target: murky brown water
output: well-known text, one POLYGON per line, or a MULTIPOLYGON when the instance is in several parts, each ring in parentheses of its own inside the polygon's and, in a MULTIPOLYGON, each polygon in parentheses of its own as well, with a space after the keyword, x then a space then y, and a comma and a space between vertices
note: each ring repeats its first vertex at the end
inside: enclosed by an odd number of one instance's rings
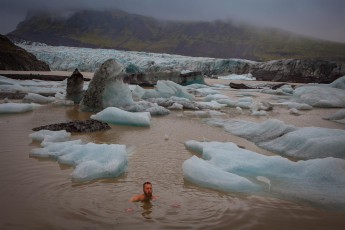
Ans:
MULTIPOLYGON (((81 139, 85 142, 126 144, 132 150, 129 159, 128 172, 118 178, 99 180, 87 183, 73 183, 69 176, 73 169, 51 160, 43 160, 29 157, 30 150, 38 146, 30 140, 28 136, 36 126, 76 119, 87 119, 90 114, 78 112, 78 107, 58 107, 49 105, 25 114, 0 116, 0 229, 174 229, 343 229, 345 225, 345 212, 329 211, 283 198, 251 196, 240 194, 224 193, 199 187, 183 180, 182 163, 194 154, 186 150, 183 143, 188 140, 205 140, 230 141, 262 154, 273 154, 259 148, 247 141, 229 134, 219 128, 206 126, 198 119, 183 117, 181 112, 173 112, 167 116, 152 118, 151 128, 144 128, 120 126, 112 126, 111 130, 89 134, 73 135, 73 139, 81 139), (147 180, 152 181, 155 195, 159 196, 158 200, 153 202, 152 206, 127 202, 132 195, 141 193, 142 183, 147 180), (168 140, 163 139, 165 134, 169 136, 168 140), (131 212, 125 211, 130 208, 131 212)), ((320 118, 330 114, 337 110, 314 109, 298 117, 290 115, 285 108, 276 108, 269 117, 282 119, 288 123, 300 126, 309 126, 314 125, 333 128, 345 128, 343 125, 323 120, 320 118)), ((250 118, 259 121, 266 118, 250 118)))

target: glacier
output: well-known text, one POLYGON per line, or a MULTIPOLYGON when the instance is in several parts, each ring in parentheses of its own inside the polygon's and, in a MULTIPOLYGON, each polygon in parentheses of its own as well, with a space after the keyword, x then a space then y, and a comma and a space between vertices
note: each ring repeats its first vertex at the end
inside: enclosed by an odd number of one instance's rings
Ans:
POLYGON ((177 55, 128 51, 124 51, 109 49, 100 49, 84 48, 57 46, 50 46, 43 44, 32 45, 24 43, 15 44, 35 55, 40 60, 45 62, 50 66, 51 70, 72 71, 77 67, 80 71, 91 72, 95 72, 107 59, 114 59, 128 69, 133 66, 141 72, 153 72, 169 70, 183 71, 183 73, 190 71, 199 71, 205 73, 216 74, 228 72, 229 69, 248 63, 255 63, 257 62, 240 59, 219 59, 203 57, 192 57, 177 55))

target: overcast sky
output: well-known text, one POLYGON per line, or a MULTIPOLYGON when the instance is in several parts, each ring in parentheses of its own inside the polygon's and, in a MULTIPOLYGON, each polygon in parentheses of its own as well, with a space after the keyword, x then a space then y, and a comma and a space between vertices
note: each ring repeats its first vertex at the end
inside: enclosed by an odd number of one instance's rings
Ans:
POLYGON ((0 34, 6 34, 14 30, 19 22, 25 19, 26 14, 28 10, 44 9, 62 12, 86 9, 105 10, 109 10, 113 8, 118 8, 128 12, 150 16, 161 19, 178 20, 205 20, 228 19, 255 24, 255 25, 279 28, 305 35, 345 43, 345 0, 0 0, 0 34))

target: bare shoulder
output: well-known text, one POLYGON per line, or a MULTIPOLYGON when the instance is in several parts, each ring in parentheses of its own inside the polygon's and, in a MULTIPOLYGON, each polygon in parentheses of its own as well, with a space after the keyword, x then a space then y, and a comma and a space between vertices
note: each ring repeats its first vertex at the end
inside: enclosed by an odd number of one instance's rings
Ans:
POLYGON ((139 195, 133 196, 132 199, 131 197, 129 201, 132 202, 136 202, 144 200, 145 197, 144 194, 139 195))

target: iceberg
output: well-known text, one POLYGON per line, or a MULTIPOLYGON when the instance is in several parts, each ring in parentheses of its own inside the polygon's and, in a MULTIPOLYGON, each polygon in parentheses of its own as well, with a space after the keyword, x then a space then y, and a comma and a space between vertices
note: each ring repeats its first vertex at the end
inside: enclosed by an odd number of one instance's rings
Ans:
POLYGON ((328 85, 331 87, 345 90, 345 76, 341 77, 337 79, 328 85))
POLYGON ((342 109, 333 114, 328 117, 327 117, 323 119, 335 121, 341 123, 345 123, 345 109, 342 109))
POLYGON ((115 107, 109 107, 105 109, 90 117, 92 119, 100 121, 111 124, 125 125, 134 126, 150 126, 150 122, 151 116, 149 112, 136 112, 138 113, 128 112, 115 107))
POLYGON ((56 99, 53 97, 46 97, 39 94, 32 93, 28 93, 23 99, 23 102, 26 103, 31 103, 46 104, 51 103, 56 99))
POLYGON ((185 161, 182 166, 183 170, 184 178, 189 181, 195 184, 198 184, 204 187, 223 191, 230 192, 249 192, 258 191, 260 188, 260 186, 243 177, 239 176, 235 174, 224 171, 217 167, 195 156, 185 161))
POLYGON ((308 104, 309 105, 315 107, 334 108, 334 107, 338 108, 342 108, 345 107, 345 90, 326 86, 305 86, 301 87, 298 87, 298 88, 294 90, 291 100, 295 102, 308 104))
POLYGON ((38 107, 42 106, 41 105, 33 103, 27 104, 29 103, 2 103, 4 104, 0 104, 0 114, 5 114, 18 113, 22 113, 31 111, 38 107))
POLYGON ((69 141, 70 133, 64 133, 60 131, 54 131, 42 130, 38 132, 29 134, 33 141, 38 141, 45 140, 42 148, 33 149, 30 153, 30 157, 49 158, 56 159, 59 163, 74 166, 75 168, 71 175, 74 182, 83 182, 103 178, 111 178, 116 177, 126 171, 128 163, 126 145, 110 144, 101 144, 89 143, 85 144, 80 140, 69 141))
POLYGON ((190 100, 194 100, 194 96, 188 93, 185 86, 182 86, 171 81, 165 80, 160 80, 158 81, 157 82, 157 86, 156 84, 155 89, 149 89, 144 92, 141 98, 143 99, 156 98, 163 98, 178 97, 185 98, 190 100))
POLYGON ((271 141, 258 143, 258 146, 281 155, 303 159, 310 159, 332 157, 345 159, 345 130, 332 129, 315 127, 306 127, 304 128, 300 128, 294 131, 288 133, 271 141))
POLYGON ((256 123, 254 122, 235 119, 229 119, 231 120, 223 119, 212 118, 208 119, 204 119, 207 124, 225 128, 224 130, 232 134, 242 137, 255 143, 271 140, 283 135, 286 133, 296 130, 297 128, 291 125, 287 125, 283 122, 279 120, 275 119, 268 119, 261 123, 256 123))
POLYGON ((117 107, 129 105, 134 103, 130 89, 128 85, 122 82, 125 76, 123 68, 120 64, 113 59, 109 59, 102 64, 100 68, 96 71, 84 95, 80 104, 82 110, 91 111, 99 111, 108 107, 117 107))
POLYGON ((202 159, 199 159, 195 156, 185 161, 183 165, 184 178, 200 186, 212 188, 227 192, 242 192, 250 194, 255 193, 259 194, 263 193, 272 194, 282 194, 295 199, 300 199, 330 207, 345 209, 345 178, 338 175, 344 175, 345 171, 345 160, 330 157, 321 159, 315 159, 295 162, 279 156, 266 156, 245 149, 239 148, 236 144, 229 142, 224 143, 220 142, 200 142, 192 140, 185 143, 186 148, 201 155, 202 159))

